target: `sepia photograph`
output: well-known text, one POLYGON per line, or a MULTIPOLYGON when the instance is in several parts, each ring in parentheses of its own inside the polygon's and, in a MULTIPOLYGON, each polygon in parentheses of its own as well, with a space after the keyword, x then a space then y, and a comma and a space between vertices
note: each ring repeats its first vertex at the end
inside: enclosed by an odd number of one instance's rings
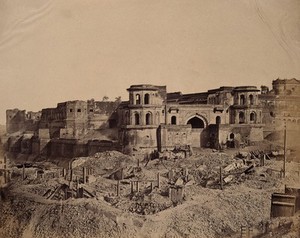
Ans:
POLYGON ((0 0, 0 238, 270 238, 300 238, 300 0, 0 0))

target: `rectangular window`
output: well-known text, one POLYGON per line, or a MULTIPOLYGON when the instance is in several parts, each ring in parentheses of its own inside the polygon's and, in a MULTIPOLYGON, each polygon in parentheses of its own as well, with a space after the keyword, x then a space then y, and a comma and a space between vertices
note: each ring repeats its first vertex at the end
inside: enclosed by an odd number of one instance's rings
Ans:
POLYGON ((73 112, 73 109, 70 109, 70 112, 73 112))
POLYGON ((81 109, 77 109, 77 112, 81 112, 81 109))

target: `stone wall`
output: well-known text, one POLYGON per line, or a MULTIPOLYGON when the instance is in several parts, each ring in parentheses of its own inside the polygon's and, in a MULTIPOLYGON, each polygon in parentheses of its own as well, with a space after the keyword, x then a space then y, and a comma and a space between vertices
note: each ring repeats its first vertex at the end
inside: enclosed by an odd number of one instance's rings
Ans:
POLYGON ((181 147, 182 146, 192 145, 192 139, 191 126, 189 125, 184 125, 180 126, 176 125, 161 125, 158 129, 158 150, 161 151, 167 150, 174 149, 175 146, 181 147))
POLYGON ((25 121, 26 115, 25 110, 14 109, 12 110, 7 110, 6 113, 6 129, 7 133, 12 133, 25 130, 25 121))
POLYGON ((54 139, 50 141, 49 153, 50 151, 49 156, 54 158, 61 157, 71 158, 74 157, 80 157, 91 156, 98 152, 101 152, 109 150, 120 150, 120 149, 117 144, 116 144, 111 141, 101 141, 97 140, 85 142, 81 142, 77 140, 73 139, 54 139))
POLYGON ((129 147, 134 148, 132 147, 141 148, 149 148, 149 150, 152 150, 157 149, 157 127, 149 126, 142 126, 138 127, 140 128, 127 126, 126 128, 120 131, 120 138, 122 142, 123 147, 129 147))
POLYGON ((228 141, 232 141, 234 140, 238 141, 239 144, 247 144, 249 145, 250 143, 263 141, 263 124, 251 125, 246 125, 233 124, 229 125, 219 125, 219 143, 225 145, 228 141))

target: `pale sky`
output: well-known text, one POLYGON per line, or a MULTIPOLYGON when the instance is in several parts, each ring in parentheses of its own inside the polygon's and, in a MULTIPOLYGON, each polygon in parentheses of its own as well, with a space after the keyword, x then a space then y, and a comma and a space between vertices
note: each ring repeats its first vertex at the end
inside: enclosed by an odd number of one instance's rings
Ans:
POLYGON ((271 82, 277 78, 300 78, 300 0, 135 0, 0 0, 0 78, 1 82, 0 97, 0 124, 5 124, 5 110, 16 108, 34 111, 49 107, 55 107, 58 102, 78 99, 83 100, 91 99, 100 100, 106 95, 111 99, 121 95, 123 100, 128 100, 127 89, 131 84, 146 84, 167 85, 167 91, 181 91, 185 93, 205 91, 222 86, 249 85, 259 86, 264 85, 271 86, 271 82))

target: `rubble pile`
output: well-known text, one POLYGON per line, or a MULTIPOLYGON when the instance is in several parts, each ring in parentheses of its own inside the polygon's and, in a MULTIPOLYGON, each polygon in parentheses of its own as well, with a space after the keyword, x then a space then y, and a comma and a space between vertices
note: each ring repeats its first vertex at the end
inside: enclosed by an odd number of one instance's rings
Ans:
MULTIPOLYGON (((272 158, 262 160, 262 153, 258 151, 239 152, 228 155, 223 153, 207 151, 197 152, 187 159, 175 159, 144 161, 114 151, 110 151, 87 157, 76 158, 64 167, 53 165, 45 167, 35 164, 27 168, 12 165, 12 176, 13 182, 2 191, 0 207, 3 216, 0 216, 0 237, 165 237, 239 237, 242 224, 253 228, 253 232, 259 235, 262 231, 261 224, 270 222, 270 199, 272 193, 282 191, 286 183, 300 187, 295 162, 287 162, 287 175, 285 179, 280 177, 282 162, 272 158)), ((296 219, 291 229, 296 229, 298 224, 296 219)))

